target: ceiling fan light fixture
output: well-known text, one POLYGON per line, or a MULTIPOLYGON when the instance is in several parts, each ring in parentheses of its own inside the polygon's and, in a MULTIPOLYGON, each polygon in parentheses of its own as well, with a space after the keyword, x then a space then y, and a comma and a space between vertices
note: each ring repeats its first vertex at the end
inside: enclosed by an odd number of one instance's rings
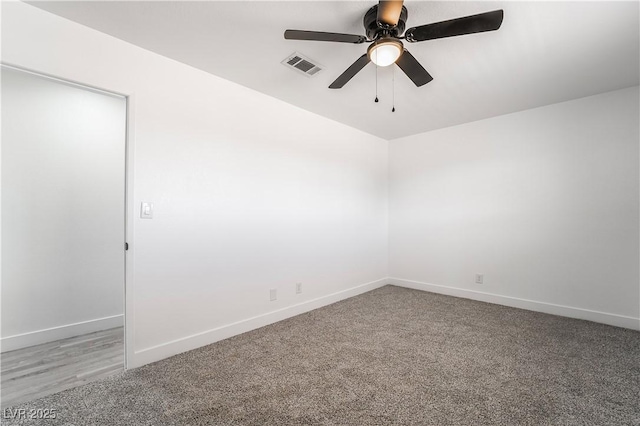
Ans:
POLYGON ((403 0, 379 0, 377 5, 372 6, 364 15, 363 22, 366 36, 350 34, 288 29, 284 32, 284 38, 290 40, 310 40, 358 44, 372 42, 367 51, 348 67, 328 88, 333 89, 340 89, 372 61, 377 66, 385 67, 395 63, 416 86, 421 87, 434 79, 412 54, 403 48, 402 40, 412 43, 498 30, 501 26, 504 16, 503 9, 413 27, 405 30, 408 13, 403 0))
POLYGON ((385 67, 391 65, 396 62, 403 52, 403 45, 401 41, 393 38, 382 38, 370 45, 368 49, 368 55, 370 60, 378 66, 385 67))

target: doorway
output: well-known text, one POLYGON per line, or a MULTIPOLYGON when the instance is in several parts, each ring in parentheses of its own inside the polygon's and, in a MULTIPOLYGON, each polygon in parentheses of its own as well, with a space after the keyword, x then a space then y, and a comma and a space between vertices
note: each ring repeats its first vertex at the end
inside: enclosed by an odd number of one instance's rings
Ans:
POLYGON ((2 408, 35 399, 121 372, 124 368, 125 235, 126 218, 125 211, 127 101, 125 97, 3 65, 1 69, 2 110, 1 205, 2 230, 1 349, 2 408))

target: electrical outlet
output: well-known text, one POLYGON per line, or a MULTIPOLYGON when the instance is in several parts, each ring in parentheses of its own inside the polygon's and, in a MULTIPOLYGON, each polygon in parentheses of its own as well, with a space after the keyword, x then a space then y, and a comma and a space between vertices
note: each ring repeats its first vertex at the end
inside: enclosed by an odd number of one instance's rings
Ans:
POLYGON ((277 289, 270 289, 270 301, 276 301, 277 299, 277 289))
POLYGON ((476 274, 475 277, 475 283, 478 284, 483 284, 484 275, 482 274, 476 274))
POLYGON ((296 283, 296 294, 301 294, 302 292, 302 283, 296 283))

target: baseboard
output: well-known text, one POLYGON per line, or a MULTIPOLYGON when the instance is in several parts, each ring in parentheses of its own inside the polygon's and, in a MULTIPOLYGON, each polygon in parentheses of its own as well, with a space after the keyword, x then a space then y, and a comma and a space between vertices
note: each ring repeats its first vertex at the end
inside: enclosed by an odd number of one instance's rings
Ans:
POLYGON ((496 304, 528 310, 601 323, 636 330, 640 330, 640 319, 632 317, 572 307, 530 300, 507 296, 459 288, 433 284, 411 280, 389 277, 387 283, 402 287, 426 291, 496 304))
POLYGON ((124 314, 117 315, 71 324, 10 336, 4 337, 0 339, 0 352, 7 352, 53 341, 113 328, 124 326, 124 314))
POLYGON ((290 306, 274 311, 206 331, 135 352, 133 359, 129 361, 128 368, 134 368, 157 361, 222 340, 310 311, 325 306, 338 302, 375 289, 388 284, 388 280, 384 278, 321 297, 290 306))

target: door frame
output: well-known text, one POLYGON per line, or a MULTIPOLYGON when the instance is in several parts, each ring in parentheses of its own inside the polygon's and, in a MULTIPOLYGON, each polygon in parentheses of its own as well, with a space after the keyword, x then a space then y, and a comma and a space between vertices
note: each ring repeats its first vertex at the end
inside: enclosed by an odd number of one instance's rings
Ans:
POLYGON ((124 239, 123 243, 124 261, 123 315, 124 319, 124 371, 136 366, 134 360, 135 353, 134 346, 134 311, 133 294, 134 272, 134 253, 135 249, 134 238, 134 187, 133 183, 134 179, 135 126, 134 113, 135 97, 133 93, 126 93, 74 80, 2 61, 0 61, 0 67, 27 73, 68 85, 98 93, 123 98, 125 102, 125 154, 124 158, 125 170, 124 205, 125 209, 124 216, 124 239), (128 249, 124 250, 126 244, 128 245, 128 249))

